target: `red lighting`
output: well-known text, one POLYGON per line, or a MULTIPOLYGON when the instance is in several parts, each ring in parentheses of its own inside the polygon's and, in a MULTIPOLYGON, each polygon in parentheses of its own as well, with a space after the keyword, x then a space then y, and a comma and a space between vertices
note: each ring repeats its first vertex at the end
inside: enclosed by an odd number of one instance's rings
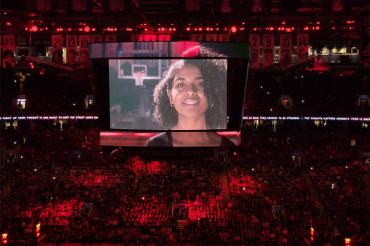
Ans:
POLYGON ((240 132, 236 131, 230 131, 226 132, 217 132, 217 134, 225 137, 238 137, 240 136, 240 132))
POLYGON ((232 26, 230 29, 232 33, 236 33, 237 31, 237 30, 236 26, 232 26))
POLYGON ((345 238, 345 246, 350 246, 351 244, 351 239, 349 238, 345 238))
POLYGON ((347 19, 346 24, 354 24, 356 22, 352 20, 348 20, 347 19))
POLYGON ((126 31, 133 31, 133 29, 131 28, 126 28, 126 31))
POLYGON ((41 223, 37 223, 39 224, 36 224, 35 231, 36 237, 39 238, 41 234, 41 223))
POLYGON ((310 236, 313 237, 314 237, 315 233, 315 230, 311 225, 310 230, 310 236))
POLYGON ((38 27, 36 25, 32 25, 34 26, 31 26, 30 31, 33 32, 37 32, 38 31, 38 27))
POLYGON ((113 27, 107 27, 105 30, 108 32, 113 32, 117 31, 117 28, 113 27))
POLYGON ((6 233, 2 233, 1 236, 1 245, 6 245, 8 242, 8 234, 6 233))
POLYGON ((6 26, 12 26, 12 23, 10 22, 6 22, 6 26))
POLYGON ((289 33, 292 32, 292 28, 287 27, 285 30, 285 31, 289 33))
POLYGON ((192 28, 188 27, 187 26, 186 31, 190 31, 191 29, 192 28))
POLYGON ((281 24, 284 25, 286 24, 286 21, 282 21, 281 24))
POLYGON ((90 32, 90 27, 89 26, 85 26, 83 29, 84 32, 90 32))
POLYGON ((306 25, 303 30, 308 31, 309 29, 308 25, 307 27, 306 25))

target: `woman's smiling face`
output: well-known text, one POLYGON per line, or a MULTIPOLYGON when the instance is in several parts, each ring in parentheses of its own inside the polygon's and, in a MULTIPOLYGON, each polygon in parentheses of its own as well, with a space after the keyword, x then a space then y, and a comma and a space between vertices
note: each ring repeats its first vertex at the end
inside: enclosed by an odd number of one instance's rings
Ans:
POLYGON ((193 65, 186 65, 177 71, 172 82, 172 88, 168 94, 171 104, 173 104, 179 116, 190 118, 197 118, 205 115, 205 113, 208 107, 208 101, 206 95, 205 96, 204 80, 203 76, 199 68, 193 65))

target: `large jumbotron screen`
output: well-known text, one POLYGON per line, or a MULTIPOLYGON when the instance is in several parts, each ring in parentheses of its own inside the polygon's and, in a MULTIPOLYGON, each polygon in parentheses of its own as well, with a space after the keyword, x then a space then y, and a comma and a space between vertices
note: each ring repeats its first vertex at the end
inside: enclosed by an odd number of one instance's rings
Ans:
POLYGON ((106 145, 163 147, 234 146, 240 143, 239 133, 241 125, 248 66, 248 47, 244 44, 228 44, 187 42, 137 42, 106 44, 94 44, 90 47, 92 55, 95 74, 99 80, 101 95, 98 100, 101 107, 101 116, 104 129, 101 133, 101 144, 106 145), (98 49, 100 55, 94 55, 98 49))

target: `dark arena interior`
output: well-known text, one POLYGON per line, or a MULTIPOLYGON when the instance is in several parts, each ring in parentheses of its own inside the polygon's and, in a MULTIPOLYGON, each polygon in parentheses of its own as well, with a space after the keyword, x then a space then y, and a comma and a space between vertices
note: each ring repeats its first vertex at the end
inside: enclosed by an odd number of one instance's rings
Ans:
POLYGON ((97 245, 240 245, 369 246, 370 166, 370 1, 364 0, 97 0, 1 0, 0 8, 0 245, 97 245))

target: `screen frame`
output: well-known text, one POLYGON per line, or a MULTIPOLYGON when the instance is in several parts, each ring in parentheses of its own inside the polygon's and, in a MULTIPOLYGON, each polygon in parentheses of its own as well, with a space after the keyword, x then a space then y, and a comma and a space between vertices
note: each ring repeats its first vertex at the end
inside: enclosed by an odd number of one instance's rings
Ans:
POLYGON ((206 42, 181 41, 177 42, 133 42, 111 43, 90 44, 89 50, 98 49, 103 50, 101 57, 93 54, 90 57, 94 74, 97 81, 97 100, 99 107, 100 116, 99 118, 103 131, 120 132, 205 132, 240 131, 242 123, 249 65, 249 48, 247 44, 235 43, 220 43, 206 42), (109 78, 109 60, 118 59, 227 59, 227 101, 226 128, 222 129, 189 130, 153 129, 117 129, 111 128, 110 121, 110 115, 109 78), (120 48, 128 44, 130 45, 139 43, 142 44, 156 44, 167 45, 169 49, 175 45, 183 45, 204 46, 224 55, 223 57, 212 57, 193 55, 184 57, 179 55, 158 57, 153 55, 155 52, 144 54, 140 54, 138 58, 132 51, 126 52, 120 48), (107 49, 112 46, 118 48, 114 51, 107 52, 107 49), (230 82, 230 76, 236 77, 230 82), (232 82, 232 90, 230 88, 232 82))

